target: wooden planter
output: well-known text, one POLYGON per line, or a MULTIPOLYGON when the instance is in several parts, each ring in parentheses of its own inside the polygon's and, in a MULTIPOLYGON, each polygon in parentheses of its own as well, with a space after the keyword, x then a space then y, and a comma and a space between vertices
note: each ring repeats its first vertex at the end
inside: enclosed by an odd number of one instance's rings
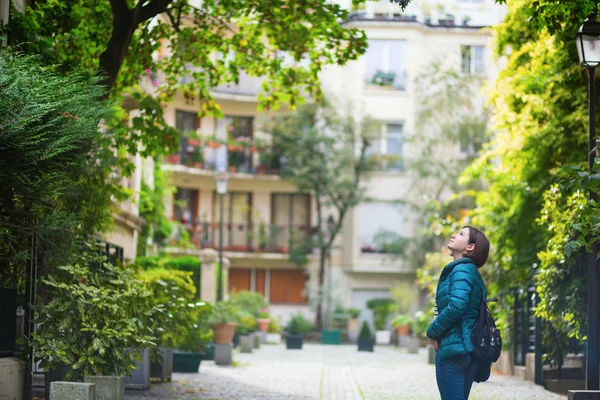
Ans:
POLYGON ((258 327, 261 332, 267 332, 269 327, 270 319, 268 318, 259 318, 258 320, 257 318, 258 327))
POLYGON ((235 328, 237 324, 235 323, 226 323, 222 324, 215 324, 212 326, 214 334, 214 344, 228 344, 233 342, 233 337, 235 333, 235 328))

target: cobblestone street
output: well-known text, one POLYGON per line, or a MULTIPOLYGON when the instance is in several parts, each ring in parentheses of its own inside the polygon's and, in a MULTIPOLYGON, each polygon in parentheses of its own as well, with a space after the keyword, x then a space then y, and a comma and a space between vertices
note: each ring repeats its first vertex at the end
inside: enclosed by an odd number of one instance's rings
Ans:
MULTIPOLYGON (((210 399, 214 400, 245 399, 282 399, 307 400, 318 399, 347 400, 364 399, 375 400, 398 399, 439 399, 435 382, 434 367, 427 364, 424 349, 418 356, 390 347, 377 346, 374 353, 358 353, 355 346, 324 346, 308 343, 303 350, 286 350, 284 346, 263 346, 252 354, 234 353, 235 367, 218 367, 212 362, 202 362, 199 374, 174 374, 172 383, 153 385, 149 392, 127 391, 127 400, 158 399, 210 399)), ((567 397, 547 392, 542 387, 511 377, 493 375, 487 383, 475 384, 470 398, 474 400, 527 400, 532 399, 563 400, 567 397)))

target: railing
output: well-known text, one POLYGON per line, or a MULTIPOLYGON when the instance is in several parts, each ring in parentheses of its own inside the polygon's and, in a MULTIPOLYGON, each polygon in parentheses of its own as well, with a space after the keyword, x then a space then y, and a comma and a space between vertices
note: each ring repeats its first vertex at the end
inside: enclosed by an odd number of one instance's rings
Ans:
MULTIPOLYGON (((312 234, 312 228, 308 226, 295 226, 267 224, 223 223, 223 251, 246 252, 275 253, 288 253, 296 246, 301 246, 310 252, 310 246, 306 243, 312 234)), ((193 225, 189 224, 183 227, 189 232, 191 241, 197 248, 210 248, 218 250, 220 243, 220 224, 216 222, 205 222, 193 225)), ((173 239, 177 240, 177 231, 173 239)))
POLYGON ((515 365, 520 365, 522 366, 526 364, 526 353, 535 353, 534 374, 534 382, 537 384, 542 384, 542 355, 544 351, 542 344, 542 320, 534 316, 534 311, 539 301, 535 286, 528 286, 527 289, 514 289, 514 324, 513 328, 514 336, 514 355, 515 365))
POLYGON ((222 84, 217 86, 212 89, 214 92, 221 93, 240 95, 253 96, 257 96, 261 91, 262 84, 264 80, 264 78, 251 77, 242 71, 239 75, 239 84, 232 83, 228 83, 222 84))
MULTIPOLYGON (((229 150, 227 159, 229 172, 236 172, 254 174, 267 174, 280 175, 282 164, 282 158, 269 150, 265 150, 260 152, 252 149, 244 149, 242 150, 229 150)), ((210 147, 210 143, 206 146, 201 146, 197 144, 197 140, 183 138, 189 142, 185 147, 186 151, 181 154, 177 154, 171 155, 166 158, 166 163, 178 165, 177 164, 209 171, 216 171, 218 153, 217 149, 210 147)))

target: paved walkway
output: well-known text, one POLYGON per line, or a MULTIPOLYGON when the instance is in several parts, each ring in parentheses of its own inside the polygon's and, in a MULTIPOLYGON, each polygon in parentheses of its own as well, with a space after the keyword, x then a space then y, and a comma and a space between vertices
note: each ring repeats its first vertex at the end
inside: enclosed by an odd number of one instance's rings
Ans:
MULTIPOLYGON (((391 347, 377 347, 374 353, 358 352, 355 346, 324 346, 308 343, 303 350, 286 350, 284 346, 264 346, 250 354, 241 354, 236 351, 234 355, 235 365, 230 367, 218 367, 212 362, 202 362, 199 374, 174 374, 172 383, 156 384, 147 392, 127 391, 126 400, 158 399, 169 400, 183 399, 240 400, 275 399, 290 400, 336 400, 439 399, 435 379, 434 367, 427 364, 424 350, 419 354, 413 355, 391 347)), ((567 398, 547 391, 542 387, 511 377, 493 375, 488 382, 474 385, 471 396, 472 400, 563 400, 567 398)))

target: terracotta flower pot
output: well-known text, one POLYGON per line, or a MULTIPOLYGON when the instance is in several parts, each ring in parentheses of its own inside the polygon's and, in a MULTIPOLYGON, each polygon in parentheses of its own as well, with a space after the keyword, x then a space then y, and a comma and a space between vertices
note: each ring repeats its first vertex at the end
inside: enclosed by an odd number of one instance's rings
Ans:
POLYGON ((258 320, 257 318, 258 327, 261 332, 267 332, 269 327, 270 321, 270 319, 268 318, 259 318, 258 320))
POLYGON ((398 336, 408 336, 410 331, 410 325, 406 324, 408 325, 401 325, 395 328, 398 336))
POLYGON ((212 326, 214 334, 214 344, 225 344, 232 343, 235 332, 236 323, 226 323, 222 324, 213 324, 212 326))

